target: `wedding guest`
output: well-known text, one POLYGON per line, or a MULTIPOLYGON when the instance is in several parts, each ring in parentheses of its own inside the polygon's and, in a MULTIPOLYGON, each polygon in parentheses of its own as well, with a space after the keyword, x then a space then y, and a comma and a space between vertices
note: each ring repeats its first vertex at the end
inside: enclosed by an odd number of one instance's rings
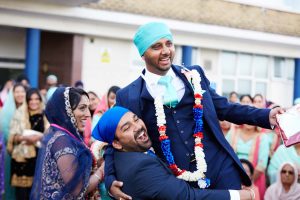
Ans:
MULTIPOLYGON (((253 181, 254 169, 254 168, 250 161, 249 161, 245 159, 240 159, 241 162, 243 167, 244 167, 245 171, 250 178, 252 182, 253 181)), ((252 200, 260 200, 259 190, 258 190, 257 186, 253 185, 252 186, 252 187, 254 191, 255 195, 255 199, 252 200)))
POLYGON ((0 94, 0 111, 3 106, 9 94, 9 92, 11 89, 12 87, 13 89, 14 81, 12 80, 8 80, 4 85, 4 86, 1 91, 0 94))
POLYGON ((300 198, 300 185, 297 181, 297 177, 298 171, 294 164, 286 162, 287 163, 283 163, 279 169, 277 174, 277 178, 276 182, 271 185, 267 190, 264 197, 264 200, 299 200, 300 198))
POLYGON ((238 103, 239 102, 238 93, 234 91, 232 91, 231 93, 230 91, 229 98, 228 99, 230 103, 238 103))
POLYGON ((86 122, 90 117, 88 94, 83 89, 68 87, 59 87, 54 93, 48 102, 46 108, 46 116, 50 123, 50 127, 46 132, 42 142, 42 147, 39 151, 36 170, 31 196, 31 200, 48 199, 98 199, 99 195, 97 188, 98 184, 104 179, 103 167, 97 167, 97 163, 88 147, 85 144, 83 140, 83 132, 85 128, 86 122))
MULTIPOLYGON (((150 139, 144 122, 133 113, 127 109, 122 107, 117 106, 108 110, 99 121, 92 134, 95 139, 105 142, 112 146, 116 150, 114 154, 116 174, 118 179, 124 182, 123 190, 135 200, 150 199, 158 200, 163 199, 167 200, 178 199, 183 200, 187 199, 192 200, 200 199, 204 200, 217 199, 229 200, 233 190, 223 190, 203 189, 203 190, 191 187, 190 185, 180 178, 176 178, 172 172, 154 153, 150 148, 152 144, 150 139)), ((235 190, 237 194, 236 198, 243 200, 246 199, 252 199, 253 195, 252 190, 248 188, 243 190, 235 190)))
MULTIPOLYGON (((245 124, 243 124, 234 128, 230 130, 226 136, 227 141, 228 141, 237 155, 239 159, 244 159, 249 160, 252 164, 254 168, 253 180, 254 184, 258 187, 260 196, 262 200, 266 189, 266 180, 265 171, 267 166, 269 151, 269 140, 267 134, 261 134, 259 127, 245 124)), ((245 105, 252 106, 252 99, 250 95, 242 95, 240 99, 240 104, 245 105)))
POLYGON ((11 125, 9 138, 7 146, 7 151, 11 154, 12 158, 11 163, 11 185, 16 187, 16 199, 18 200, 29 199, 30 192, 35 168, 37 153, 39 145, 38 141, 42 138, 44 130, 48 128, 49 124, 44 114, 44 104, 41 96, 38 89, 32 88, 26 92, 26 100, 21 107, 17 109, 12 120, 11 125), (34 130, 34 132, 30 132, 30 134, 26 134, 29 130, 34 130))
POLYGON ((278 171, 283 162, 288 162, 293 163, 298 169, 299 172, 300 170, 300 144, 298 143, 288 148, 283 144, 278 147, 270 161, 267 172, 269 177, 270 181, 271 184, 276 182, 277 174, 278 171))
MULTIPOLYGON (((4 144, 7 144, 8 139, 10 131, 10 127, 11 121, 17 108, 18 108, 24 103, 26 94, 26 88, 21 83, 17 83, 13 86, 12 90, 9 93, 7 98, 5 102, 5 104, 0 113, 0 131, 2 132, 4 140, 4 144)), ((5 188, 4 199, 15 199, 15 188, 11 186, 11 157, 6 150, 5 155, 5 182, 5 188)))
POLYGON ((110 108, 114 106, 116 102, 116 94, 119 89, 120 91, 120 87, 116 86, 111 86, 108 91, 106 95, 103 96, 99 104, 94 112, 92 126, 92 128, 95 127, 95 126, 105 111, 106 111, 110 108))
POLYGON ((57 88, 58 80, 57 76, 56 76, 52 74, 50 75, 48 75, 46 79, 46 85, 47 89, 46 96, 46 101, 48 101, 51 97, 57 88))
MULTIPOLYGON (((265 133, 268 137, 269 141, 269 145, 270 149, 269 157, 273 157, 272 156, 277 148, 278 148, 280 141, 280 136, 276 129, 273 130, 269 129, 260 128, 260 132, 263 133, 265 133)), ((257 108, 266 108, 266 101, 262 94, 256 94, 253 98, 253 105, 257 108)))

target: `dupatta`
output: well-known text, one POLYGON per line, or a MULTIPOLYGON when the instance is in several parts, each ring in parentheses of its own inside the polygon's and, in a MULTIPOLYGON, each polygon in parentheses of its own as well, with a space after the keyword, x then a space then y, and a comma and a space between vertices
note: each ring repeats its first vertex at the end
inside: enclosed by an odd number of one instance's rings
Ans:
POLYGON ((31 193, 31 199, 84 199, 92 169, 92 164, 93 160, 89 149, 85 145, 81 136, 76 127, 76 121, 71 108, 69 97, 69 87, 59 87, 54 93, 47 104, 45 113, 47 118, 51 125, 44 137, 43 137, 41 150, 39 150, 34 181, 31 193), (67 181, 62 178, 66 173, 69 178, 67 181), (61 157, 64 156, 64 163, 58 162, 61 157))

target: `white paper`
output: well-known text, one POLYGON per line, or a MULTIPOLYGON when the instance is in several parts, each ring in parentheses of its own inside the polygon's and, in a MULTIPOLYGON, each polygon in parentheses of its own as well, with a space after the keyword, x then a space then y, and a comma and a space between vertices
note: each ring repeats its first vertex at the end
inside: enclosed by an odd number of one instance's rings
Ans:
POLYGON ((299 104, 289 109, 285 112, 285 113, 277 115, 277 120, 281 128, 284 132, 285 134, 288 138, 300 132, 300 104, 299 104))

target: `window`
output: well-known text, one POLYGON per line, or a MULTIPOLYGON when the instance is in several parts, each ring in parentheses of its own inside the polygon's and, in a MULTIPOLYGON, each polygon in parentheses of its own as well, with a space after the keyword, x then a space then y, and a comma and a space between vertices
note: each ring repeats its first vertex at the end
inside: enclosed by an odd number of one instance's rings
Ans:
POLYGON ((284 59, 282 58, 275 57, 274 62, 274 77, 277 78, 283 78, 283 73, 284 59))
POLYGON ((283 58, 279 57, 275 57, 274 59, 274 63, 273 74, 274 78, 285 80, 293 80, 294 78, 294 76, 295 64, 293 59, 283 58))
POLYGON ((268 84, 269 76, 268 70, 270 69, 270 62, 271 58, 267 56, 259 55, 248 54, 244 53, 228 52, 225 51, 221 53, 220 62, 222 82, 222 95, 227 96, 230 92, 235 91, 240 95, 247 94, 253 95, 257 93, 260 93, 266 97, 268 84))
POLYGON ((227 75, 235 75, 236 73, 236 54, 231 52, 224 52, 221 57, 222 63, 221 61, 222 65, 222 74, 227 75))

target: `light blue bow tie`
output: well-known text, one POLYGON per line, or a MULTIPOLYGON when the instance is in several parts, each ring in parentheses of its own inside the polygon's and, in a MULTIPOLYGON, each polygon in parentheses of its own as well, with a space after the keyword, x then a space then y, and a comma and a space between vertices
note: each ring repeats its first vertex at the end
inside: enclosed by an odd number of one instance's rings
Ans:
POLYGON ((163 76, 159 79, 158 84, 163 85, 166 87, 165 92, 163 96, 164 100, 164 105, 169 106, 175 108, 178 103, 178 101, 177 92, 175 88, 172 84, 172 77, 168 75, 164 76, 163 76))

